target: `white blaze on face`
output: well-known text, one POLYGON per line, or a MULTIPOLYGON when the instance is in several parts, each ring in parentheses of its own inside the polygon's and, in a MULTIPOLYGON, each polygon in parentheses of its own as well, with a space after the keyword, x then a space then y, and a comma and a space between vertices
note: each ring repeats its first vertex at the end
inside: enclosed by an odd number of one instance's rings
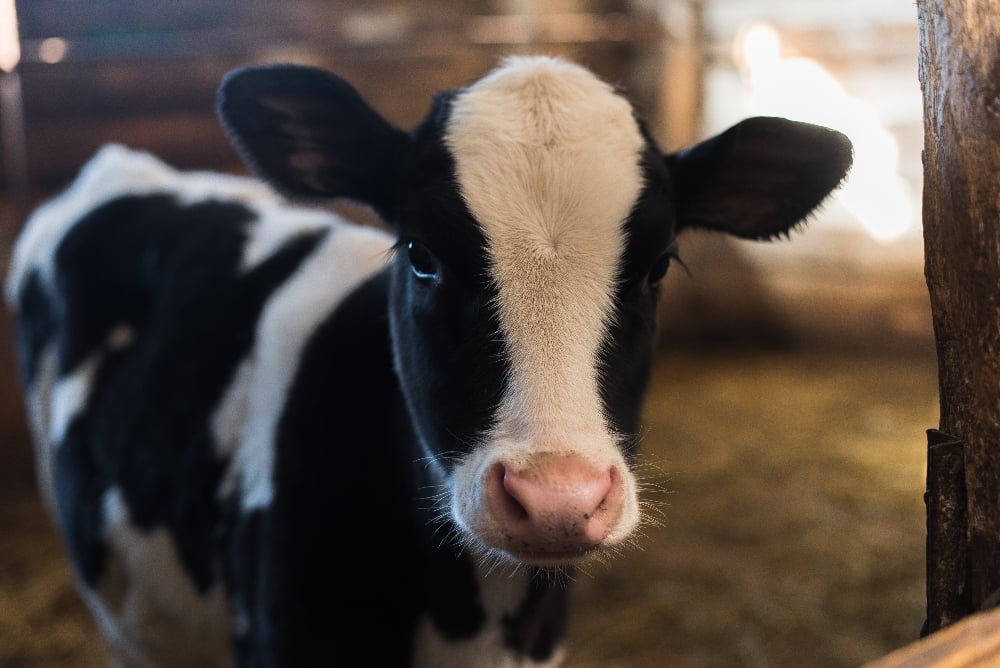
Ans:
MULTIPOLYGON (((455 98, 445 140, 455 160, 458 180, 466 205, 481 225, 488 243, 492 276, 498 289, 498 312, 511 359, 510 387, 498 418, 498 436, 518 442, 555 438, 559 434, 596 438, 602 448, 614 440, 608 432, 598 387, 598 356, 612 314, 617 269, 626 243, 623 226, 643 187, 639 157, 645 143, 629 103, 587 70, 553 58, 510 58, 500 68, 455 98)), ((564 444, 576 449, 586 444, 564 444)))

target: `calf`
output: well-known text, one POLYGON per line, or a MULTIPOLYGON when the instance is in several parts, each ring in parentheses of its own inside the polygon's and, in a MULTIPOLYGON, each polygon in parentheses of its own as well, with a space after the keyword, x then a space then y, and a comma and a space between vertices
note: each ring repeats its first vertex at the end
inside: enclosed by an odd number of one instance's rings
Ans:
POLYGON ((361 653, 367 666, 501 666, 557 664, 566 617, 568 571, 583 559, 603 559, 627 546, 644 518, 634 469, 642 399, 653 355, 657 293, 684 228, 706 228, 754 240, 787 234, 841 182, 852 161, 849 140, 832 130, 773 118, 753 118, 682 153, 663 156, 627 99, 580 66, 547 57, 510 58, 477 83, 438 95, 423 123, 406 133, 385 122, 346 81, 322 70, 288 65, 242 69, 226 77, 218 96, 222 121, 250 167, 280 191, 298 198, 350 198, 371 206, 396 233, 350 224, 329 212, 292 206, 255 181, 216 174, 178 173, 148 155, 113 146, 101 150, 67 191, 35 212, 17 243, 7 287, 18 321, 19 358, 43 491, 63 532, 82 592, 121 665, 334 666, 347 653, 361 653))

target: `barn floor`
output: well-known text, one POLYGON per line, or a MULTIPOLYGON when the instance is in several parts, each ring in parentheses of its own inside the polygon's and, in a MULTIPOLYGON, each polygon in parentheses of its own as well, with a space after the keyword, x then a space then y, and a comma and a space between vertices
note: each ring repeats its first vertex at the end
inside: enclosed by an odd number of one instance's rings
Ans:
MULTIPOLYGON (((924 482, 924 430, 937 424, 936 368, 932 355, 906 356, 780 353, 716 354, 687 352, 662 358, 647 409, 643 475, 657 509, 640 545, 609 565, 594 565, 578 577, 568 665, 574 668, 667 666, 706 668, 810 666, 814 668, 856 666, 916 639, 923 618, 924 482)), ((0 668, 84 668, 107 665, 100 639, 72 589, 71 578, 58 541, 32 490, 5 490, 0 497, 0 668)))

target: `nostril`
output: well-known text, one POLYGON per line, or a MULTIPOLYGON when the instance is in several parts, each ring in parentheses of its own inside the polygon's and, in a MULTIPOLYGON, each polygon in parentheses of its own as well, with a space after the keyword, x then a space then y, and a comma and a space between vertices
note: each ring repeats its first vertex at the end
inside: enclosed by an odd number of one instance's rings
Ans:
POLYGON ((513 475, 508 467, 501 463, 496 463, 491 472, 489 486, 490 490, 489 495, 494 501, 499 503, 505 516, 511 519, 523 519, 528 518, 529 512, 511 489, 515 484, 510 482, 513 475))
POLYGON ((502 487, 505 493, 506 500, 509 506, 509 510, 515 517, 522 518, 527 518, 529 515, 528 511, 518 498, 515 492, 517 486, 514 480, 514 476, 506 466, 500 464, 498 467, 500 471, 502 487))

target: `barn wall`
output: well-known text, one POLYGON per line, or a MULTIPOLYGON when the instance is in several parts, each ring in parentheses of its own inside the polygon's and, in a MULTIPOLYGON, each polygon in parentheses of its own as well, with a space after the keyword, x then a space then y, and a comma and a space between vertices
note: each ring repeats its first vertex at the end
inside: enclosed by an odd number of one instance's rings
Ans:
POLYGON ((788 239, 766 245, 702 235, 683 240, 682 257, 692 270, 673 277, 665 307, 666 339, 672 343, 698 341, 744 341, 789 346, 884 350, 888 352, 933 351, 929 301, 923 277, 923 249, 920 223, 921 153, 923 142, 922 108, 917 70, 918 35, 916 10, 911 0, 846 0, 836 3, 804 3, 797 0, 715 0, 705 3, 703 132, 711 135, 750 115, 777 115, 830 126, 845 132, 855 142, 855 168, 846 187, 788 239))

